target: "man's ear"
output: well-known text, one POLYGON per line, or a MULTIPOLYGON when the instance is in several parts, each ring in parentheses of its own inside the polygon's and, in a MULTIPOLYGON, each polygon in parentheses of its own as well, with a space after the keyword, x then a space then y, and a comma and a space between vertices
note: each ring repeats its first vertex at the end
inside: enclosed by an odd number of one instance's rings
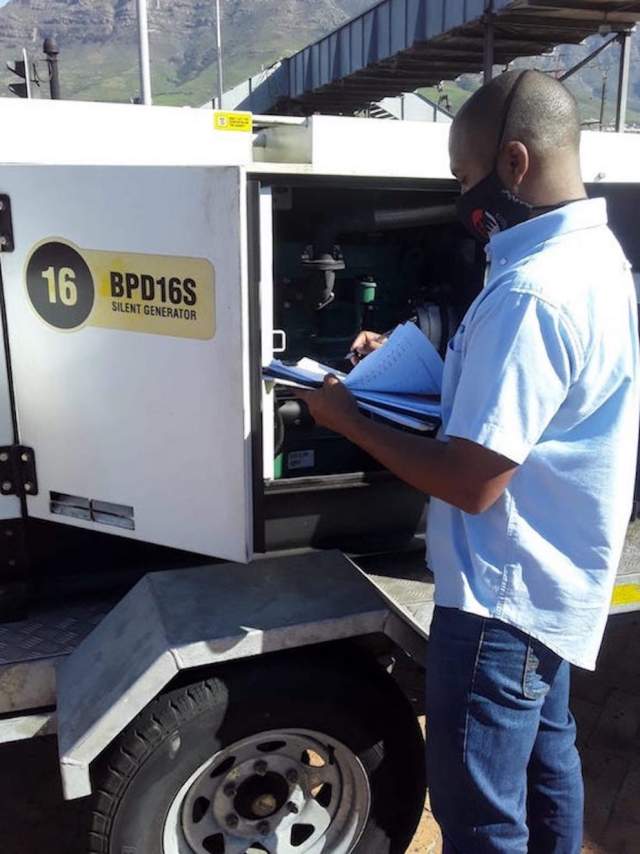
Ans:
POLYGON ((530 157, 527 147, 522 143, 518 141, 512 141, 505 144, 502 154, 501 163, 503 175, 501 176, 505 184, 513 191, 517 191, 524 180, 530 168, 530 157))

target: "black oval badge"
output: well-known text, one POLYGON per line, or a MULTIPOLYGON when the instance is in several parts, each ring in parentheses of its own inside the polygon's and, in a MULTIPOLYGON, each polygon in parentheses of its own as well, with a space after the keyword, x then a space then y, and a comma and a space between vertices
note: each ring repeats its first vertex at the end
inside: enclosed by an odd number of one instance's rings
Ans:
POLYGON ((94 305, 95 293, 94 281, 90 269, 83 258, 72 246, 59 242, 53 241, 42 244, 34 251, 29 260, 26 273, 26 285, 31 302, 38 313, 46 322, 55 327, 68 330, 82 325, 89 316, 94 305))

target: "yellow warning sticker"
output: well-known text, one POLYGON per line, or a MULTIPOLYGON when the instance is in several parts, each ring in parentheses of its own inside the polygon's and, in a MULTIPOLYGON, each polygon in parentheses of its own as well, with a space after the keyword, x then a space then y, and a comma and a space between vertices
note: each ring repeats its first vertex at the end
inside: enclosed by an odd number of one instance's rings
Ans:
POLYGON ((636 583, 618 584, 614 589, 612 599, 612 607, 640 604, 640 584, 636 583))
POLYGON ((237 111, 224 111, 216 110, 214 113, 214 127, 216 130, 237 132, 252 132, 253 128, 253 116, 251 112, 237 111))
POLYGON ((51 326, 70 331, 89 326, 205 340, 215 335, 215 270, 208 259, 134 253, 122 253, 81 249, 61 239, 50 239, 35 246, 27 261, 25 277, 28 296, 36 312, 51 326))

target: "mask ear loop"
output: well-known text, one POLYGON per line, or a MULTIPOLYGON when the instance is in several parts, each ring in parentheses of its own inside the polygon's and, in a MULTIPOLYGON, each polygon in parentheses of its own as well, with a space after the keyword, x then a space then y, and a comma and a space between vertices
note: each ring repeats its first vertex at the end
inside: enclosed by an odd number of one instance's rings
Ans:
POLYGON ((494 160, 494 172, 497 168, 500 154, 504 141, 508 120, 511 110, 512 104, 524 78, 528 72, 526 68, 518 77, 507 96, 503 109, 499 135, 494 160))

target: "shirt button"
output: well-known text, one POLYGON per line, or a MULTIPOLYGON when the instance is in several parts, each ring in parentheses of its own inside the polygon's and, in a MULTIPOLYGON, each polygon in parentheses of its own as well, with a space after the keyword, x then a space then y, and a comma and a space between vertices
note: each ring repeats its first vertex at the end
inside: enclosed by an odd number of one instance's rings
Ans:
POLYGON ((504 266, 507 264, 507 258, 504 258, 504 257, 500 259, 500 263, 503 267, 504 266))

